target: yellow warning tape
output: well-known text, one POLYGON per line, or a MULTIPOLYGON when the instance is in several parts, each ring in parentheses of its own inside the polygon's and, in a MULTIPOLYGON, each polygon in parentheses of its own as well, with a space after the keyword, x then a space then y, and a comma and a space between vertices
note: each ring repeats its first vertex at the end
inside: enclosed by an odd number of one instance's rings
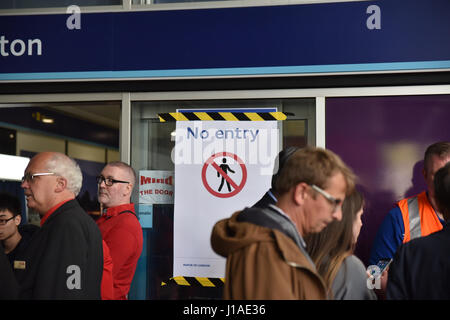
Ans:
POLYGON ((194 112, 194 113, 200 120, 207 121, 212 121, 215 119, 213 119, 209 116, 207 112, 194 112))
POLYGON ((260 115, 259 117, 258 113, 250 113, 246 112, 248 113, 243 113, 252 121, 264 121, 264 120, 260 115))
POLYGON ((222 286, 225 282, 225 278, 218 278, 196 277, 191 277, 175 276, 177 277, 170 278, 169 281, 165 282, 161 282, 161 286, 164 286, 171 282, 181 286, 188 286, 199 285, 203 287, 218 287, 222 286))
POLYGON ((199 281, 202 286, 207 287, 215 287, 215 286, 208 278, 204 277, 196 277, 197 281, 199 281))
POLYGON ((189 286, 190 285, 184 277, 178 276, 173 278, 175 282, 179 285, 189 286))
POLYGON ((282 112, 175 112, 171 113, 162 113, 158 115, 160 122, 173 121, 272 121, 276 120, 278 121, 282 121, 287 119, 287 115, 282 112))
POLYGON ((232 114, 234 113, 228 112, 219 112, 219 115, 223 117, 224 120, 229 121, 240 121, 232 114))

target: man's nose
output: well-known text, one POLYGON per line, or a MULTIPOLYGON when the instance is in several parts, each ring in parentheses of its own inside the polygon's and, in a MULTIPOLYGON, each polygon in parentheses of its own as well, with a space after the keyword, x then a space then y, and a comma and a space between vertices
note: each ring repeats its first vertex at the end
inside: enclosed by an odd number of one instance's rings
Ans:
POLYGON ((332 215, 335 220, 340 221, 342 220, 342 207, 340 206, 338 206, 333 214, 334 215, 332 215))
POLYGON ((21 188, 23 188, 24 189, 29 187, 29 185, 27 181, 28 180, 25 180, 21 182, 21 188))

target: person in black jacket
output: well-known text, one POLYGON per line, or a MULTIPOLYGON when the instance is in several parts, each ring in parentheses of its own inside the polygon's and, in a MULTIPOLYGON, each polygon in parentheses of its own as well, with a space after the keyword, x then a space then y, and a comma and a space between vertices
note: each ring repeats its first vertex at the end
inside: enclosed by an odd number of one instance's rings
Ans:
POLYGON ((41 219, 41 228, 36 233, 26 251, 20 256, 16 258, 17 262, 14 267, 15 274, 20 287, 19 299, 100 299, 100 289, 103 266, 103 251, 101 234, 95 223, 80 206, 75 198, 81 189, 82 179, 82 173, 76 162, 63 154, 52 152, 42 152, 33 157, 26 168, 22 183, 27 202, 27 206, 39 212, 41 219))
POLYGON ((19 287, 17 283, 9 263, 8 259, 5 254, 3 250, 0 250, 0 300, 6 300, 17 299, 19 291, 19 287))
POLYGON ((21 205, 19 199, 16 197, 7 193, 0 193, 0 241, 3 246, 3 249, 10 262, 12 267, 13 267, 17 256, 26 249, 29 244, 34 233, 39 229, 37 226, 30 224, 21 224, 21 205))
POLYGON ((450 227, 449 223, 450 217, 450 162, 437 171, 434 177, 435 196, 437 204, 446 222, 442 230, 434 233, 428 236, 415 239, 401 246, 396 253, 389 270, 386 297, 395 300, 402 299, 414 300, 418 299, 425 300, 450 299, 450 227))
POLYGON ((278 194, 276 190, 276 181, 287 161, 292 154, 300 148, 292 146, 284 149, 279 152, 275 161, 274 172, 271 182, 271 187, 258 202, 251 207, 262 208, 268 208, 270 204, 276 205, 277 201, 278 194))

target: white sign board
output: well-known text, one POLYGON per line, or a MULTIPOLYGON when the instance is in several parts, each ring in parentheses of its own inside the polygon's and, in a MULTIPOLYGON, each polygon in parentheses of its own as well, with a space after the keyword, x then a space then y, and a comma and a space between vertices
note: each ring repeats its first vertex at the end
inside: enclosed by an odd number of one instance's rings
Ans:
POLYGON ((11 180, 20 181, 24 174, 24 172, 30 160, 29 158, 9 155, 0 154, 0 164, 1 162, 0 171, 0 179, 5 180, 11 180))
POLYGON ((214 253, 210 245, 211 230, 218 220, 229 217, 235 212, 251 206, 259 200, 270 187, 274 163, 278 150, 278 130, 276 121, 177 121, 176 134, 176 144, 172 157, 175 163, 175 172, 176 176, 175 187, 174 230, 174 276, 211 277, 225 277, 225 259, 214 253))
POLYGON ((150 170, 140 170, 139 173, 139 203, 148 204, 174 204, 174 171, 150 170))

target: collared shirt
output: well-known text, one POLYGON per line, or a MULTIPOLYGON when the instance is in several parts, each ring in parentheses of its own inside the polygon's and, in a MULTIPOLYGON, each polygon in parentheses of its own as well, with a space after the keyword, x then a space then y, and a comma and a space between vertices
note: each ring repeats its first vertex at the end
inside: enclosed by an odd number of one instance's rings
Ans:
POLYGON ((71 198, 66 200, 65 200, 59 203, 48 210, 45 215, 41 218, 40 225, 42 227, 48 218, 60 207, 67 202, 74 199, 75 198, 71 198))
POLYGON ((267 194, 273 199, 275 203, 278 201, 274 194, 273 195, 272 189, 271 189, 267 191, 267 194))

